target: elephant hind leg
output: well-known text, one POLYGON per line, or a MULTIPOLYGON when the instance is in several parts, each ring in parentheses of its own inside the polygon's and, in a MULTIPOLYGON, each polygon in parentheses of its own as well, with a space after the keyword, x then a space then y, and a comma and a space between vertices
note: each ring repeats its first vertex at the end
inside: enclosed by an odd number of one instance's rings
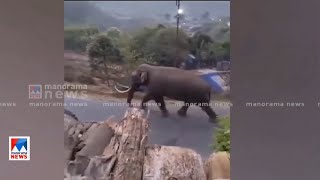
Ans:
POLYGON ((159 97, 156 97, 155 100, 156 103, 159 104, 159 107, 162 112, 162 115, 165 117, 167 117, 169 114, 167 109, 166 106, 163 96, 159 97))
POLYGON ((216 114, 210 106, 201 106, 202 110, 206 112, 209 117, 209 122, 215 123, 217 118, 217 115, 216 114))

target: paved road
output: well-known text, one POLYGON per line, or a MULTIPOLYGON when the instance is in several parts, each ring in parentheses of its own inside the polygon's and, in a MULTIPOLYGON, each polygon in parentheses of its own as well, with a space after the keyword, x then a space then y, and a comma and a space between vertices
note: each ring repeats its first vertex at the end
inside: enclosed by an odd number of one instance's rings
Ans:
MULTIPOLYGON (((208 122, 208 117, 199 107, 190 107, 188 110, 188 116, 185 118, 179 117, 175 112, 180 108, 171 103, 166 103, 170 114, 167 118, 161 116, 160 109, 154 106, 149 106, 150 112, 150 126, 149 131, 150 143, 155 144, 186 147, 191 148, 201 154, 203 158, 207 158, 213 150, 209 146, 212 142, 214 124, 208 122)), ((65 98, 66 108, 76 114, 80 121, 102 121, 113 115, 118 118, 122 118, 128 106, 123 102, 123 106, 102 106, 106 101, 75 99, 65 98), (70 106, 76 103, 86 105, 85 107, 78 107, 70 106)), ((227 106, 215 106, 214 109, 219 116, 227 116, 230 112, 230 108, 227 106)), ((108 100, 107 103, 114 102, 113 100, 108 100)))

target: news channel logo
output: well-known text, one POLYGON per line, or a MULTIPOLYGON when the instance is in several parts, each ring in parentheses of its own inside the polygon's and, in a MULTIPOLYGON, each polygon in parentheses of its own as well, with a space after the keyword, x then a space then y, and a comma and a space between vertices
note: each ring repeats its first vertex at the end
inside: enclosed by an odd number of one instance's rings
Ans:
POLYGON ((30 160, 30 136, 9 136, 9 160, 12 161, 26 161, 30 160))
POLYGON ((79 96, 86 98, 87 96, 87 85, 77 84, 31 84, 27 87, 29 87, 29 99, 36 99, 41 100, 41 99, 45 100, 50 99, 62 99, 65 97, 75 98, 79 96))
POLYGON ((29 99, 41 99, 42 97, 42 86, 38 84, 36 85, 29 85, 29 99))

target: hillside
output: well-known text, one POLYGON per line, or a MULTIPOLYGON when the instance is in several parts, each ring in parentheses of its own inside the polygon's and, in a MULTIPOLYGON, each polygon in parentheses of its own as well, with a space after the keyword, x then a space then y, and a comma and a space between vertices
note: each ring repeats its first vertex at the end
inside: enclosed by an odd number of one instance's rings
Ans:
POLYGON ((74 2, 68 1, 64 3, 64 23, 65 27, 72 26, 94 26, 98 27, 100 31, 104 31, 111 27, 117 27, 124 31, 130 32, 131 31, 135 31, 142 28, 146 26, 153 26, 156 24, 154 19, 145 17, 145 18, 140 17, 138 18, 129 17, 118 15, 114 13, 111 13, 104 11, 92 2, 85 2, 87 1, 79 2, 74 2))

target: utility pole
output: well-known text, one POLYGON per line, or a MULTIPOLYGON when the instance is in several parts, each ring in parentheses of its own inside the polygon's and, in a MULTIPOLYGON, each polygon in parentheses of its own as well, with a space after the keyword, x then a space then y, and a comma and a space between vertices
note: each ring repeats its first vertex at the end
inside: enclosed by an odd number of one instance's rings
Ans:
POLYGON ((177 19, 177 23, 176 38, 176 54, 177 56, 174 63, 175 67, 177 67, 178 63, 177 65, 177 61, 179 57, 179 53, 178 49, 179 49, 178 45, 179 37, 178 38, 179 34, 179 22, 180 16, 183 12, 182 8, 181 10, 180 7, 180 0, 176 0, 176 5, 178 8, 177 19))

